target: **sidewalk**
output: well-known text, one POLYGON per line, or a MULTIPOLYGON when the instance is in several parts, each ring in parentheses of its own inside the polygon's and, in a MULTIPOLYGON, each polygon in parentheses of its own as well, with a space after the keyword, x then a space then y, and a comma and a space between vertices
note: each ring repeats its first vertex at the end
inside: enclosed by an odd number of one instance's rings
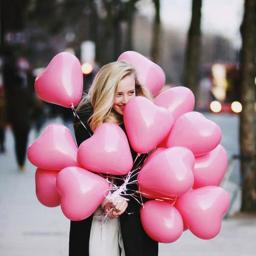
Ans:
MULTIPOLYGON (((10 131, 7 131, 7 153, 4 155, 0 155, 0 236, 0 256, 68 256, 68 238, 69 222, 63 215, 60 208, 48 208, 40 204, 35 196, 34 185, 34 178, 35 168, 27 162, 25 174, 18 172, 14 158, 13 147, 13 139, 10 131)), ((216 238, 208 241, 202 240, 196 237, 187 230, 179 240, 171 244, 161 244, 159 256, 225 256, 229 255, 236 256, 251 256, 255 255, 256 249, 255 236, 256 238, 256 216, 240 214, 224 220, 221 232, 216 238)), ((31 139, 33 139, 33 133, 31 133, 31 139)))

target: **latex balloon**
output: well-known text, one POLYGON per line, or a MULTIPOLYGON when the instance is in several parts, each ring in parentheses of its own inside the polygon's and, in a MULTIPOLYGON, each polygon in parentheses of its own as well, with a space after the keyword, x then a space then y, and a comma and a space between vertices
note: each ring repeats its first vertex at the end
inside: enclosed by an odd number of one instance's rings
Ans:
POLYGON ((164 72, 161 67, 142 55, 137 52, 133 51, 127 51, 123 53, 118 57, 118 61, 124 61, 130 63, 135 69, 137 73, 138 81, 139 81, 141 85, 145 86, 151 93, 154 96, 158 95, 165 83, 165 76, 164 72))
POLYGON ((141 96, 132 98, 125 107, 124 112, 124 122, 128 137, 131 145, 134 150, 139 153, 146 153, 156 148, 157 145, 167 136, 170 131, 173 124, 173 118, 171 113, 167 110, 163 108, 156 105, 146 98, 141 96))
POLYGON ((103 178, 95 174, 78 167, 68 167, 59 172, 57 179, 57 183, 56 181, 58 191, 61 196, 61 208, 65 216, 69 219, 75 221, 79 221, 85 219, 94 213, 103 201, 105 198, 110 188, 108 182, 103 178))
POLYGON ((133 165, 133 161, 128 141, 126 136, 124 132, 118 125, 111 123, 104 123, 98 127, 92 137, 86 140, 79 146, 77 159, 79 163, 82 167, 86 169, 97 173, 101 173, 117 175, 124 175, 128 173, 131 169, 133 165))
POLYGON ((147 201, 141 209, 141 222, 144 229, 149 236, 154 240, 163 243, 170 243, 175 241, 182 235, 183 231, 183 221, 181 216, 177 209, 166 202, 150 200, 151 201, 147 201))
POLYGON ((192 188, 194 180, 193 174, 193 170, 195 159, 191 151, 185 148, 179 147, 172 147, 164 150, 156 155, 146 163, 144 167, 140 171, 138 175, 138 180, 139 188, 142 193, 144 191, 152 196, 159 194, 162 197, 171 198, 176 197, 181 195, 192 188))
POLYGON ((208 153, 216 147, 220 143, 221 139, 221 130, 217 124, 210 120, 204 117, 201 113, 197 112, 189 112, 180 116, 175 123, 169 136, 167 140, 167 147, 177 146, 181 146, 186 147, 192 151, 196 156, 200 156, 208 153))
POLYGON ((193 234, 200 238, 205 239, 209 239, 213 238, 220 232, 222 220, 229 207, 229 195, 223 188, 215 186, 207 186, 190 191, 180 197, 175 205, 181 214, 183 218, 184 223, 193 234))
POLYGON ((78 59, 73 55, 67 52, 61 52, 54 57, 43 72, 36 78, 35 83, 35 90, 38 97, 46 102, 56 104, 65 107, 71 107, 71 104, 75 106, 79 103, 82 96, 83 88, 83 76, 80 63, 78 59))
POLYGON ((158 147, 160 148, 157 148, 149 154, 149 155, 145 160, 143 164, 143 165, 147 164, 150 160, 158 154, 166 149, 167 148, 162 147, 158 147))
POLYGON ((59 205, 60 203, 60 197, 57 191, 56 184, 56 179, 58 172, 50 171, 39 169, 36 170, 35 179, 36 191, 36 195, 39 201, 44 205, 48 207, 55 207, 59 205))
POLYGON ((171 205, 174 205, 177 200, 178 196, 167 196, 158 192, 148 189, 145 187, 139 187, 139 191, 141 195, 145 198, 151 199, 155 199, 167 202, 171 205))
POLYGON ((189 89, 185 87, 181 86, 177 86, 166 90, 161 93, 155 98, 154 103, 158 105, 166 108, 172 113, 175 120, 181 115, 194 109, 195 102, 195 98, 192 91, 189 89))
POLYGON ((58 124, 51 124, 46 127, 41 134, 28 148, 28 158, 31 162, 31 163, 40 168, 46 170, 60 170, 66 167, 71 166, 76 166, 77 164, 76 160, 77 154, 77 146, 73 139, 73 138, 69 129, 62 125, 58 124))
POLYGON ((196 160, 194 168, 194 176, 195 180, 194 184, 194 188, 213 185, 218 186, 222 181, 227 170, 228 163, 228 159, 227 154, 223 146, 219 145, 209 153, 201 157, 196 158, 196 160))

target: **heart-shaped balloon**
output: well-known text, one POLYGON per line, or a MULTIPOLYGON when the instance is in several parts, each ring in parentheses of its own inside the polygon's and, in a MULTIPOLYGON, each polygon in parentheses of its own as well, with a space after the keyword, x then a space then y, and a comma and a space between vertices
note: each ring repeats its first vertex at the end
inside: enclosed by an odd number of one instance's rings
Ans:
POLYGON ((36 195, 39 201, 44 205, 48 207, 55 207, 59 205, 60 203, 60 197, 57 191, 56 184, 56 180, 58 172, 56 171, 50 171, 39 169, 36 170, 35 179, 36 191, 36 195))
POLYGON ((133 161, 128 141, 126 136, 124 132, 118 125, 111 123, 104 123, 98 127, 92 137, 86 140, 79 146, 77 158, 78 161, 81 166, 86 169, 97 173, 101 173, 117 175, 124 175, 128 173, 131 169, 133 165, 133 161))
POLYGON ((216 236, 220 232, 222 220, 229 207, 229 195, 223 188, 215 186, 208 186, 189 191, 185 194, 179 198, 175 206, 181 214, 184 222, 190 231, 195 235, 200 238, 205 239, 210 239, 216 236))
POLYGON ((221 130, 217 124, 210 120, 204 117, 201 113, 197 112, 189 112, 180 116, 175 123, 169 136, 167 140, 167 147, 177 146, 181 146, 186 147, 192 151, 196 156, 200 156, 208 153, 216 147, 220 143, 221 139, 221 130))
POLYGON ((154 157, 158 154, 166 149, 167 148, 161 147, 159 147, 157 148, 149 154, 149 155, 145 160, 143 164, 144 165, 145 165, 154 157))
POLYGON ((138 176, 138 180, 139 188, 142 193, 142 195, 145 190, 146 195, 149 193, 154 196, 159 194, 161 199, 163 197, 173 199, 173 198, 181 195, 192 188, 194 180, 193 173, 193 169, 195 160, 194 156, 191 151, 185 148, 179 147, 172 147, 164 150, 156 155, 151 159, 147 163, 140 171, 138 176))
POLYGON ((124 122, 128 137, 132 147, 136 152, 141 153, 146 153, 156 148, 157 145, 167 136, 170 131, 173 124, 173 118, 171 113, 167 110, 163 108, 156 105, 146 98, 141 96, 137 96, 139 97, 135 97, 129 101, 124 110, 124 122))
POLYGON ((177 86, 166 90, 161 93, 155 98, 154 102, 155 104, 166 108, 172 113, 175 120, 181 115, 194 109, 195 102, 195 98, 192 91, 189 89, 185 87, 181 86, 177 86))
POLYGON ((194 188, 213 185, 218 186, 221 182, 227 170, 228 160, 227 154, 223 146, 219 145, 209 153, 203 156, 196 158, 194 169, 194 177, 195 179, 194 184, 194 188))
POLYGON ((57 177, 57 183, 56 181, 58 191, 61 197, 61 208, 65 216, 71 220, 75 221, 79 221, 85 219, 95 212, 105 198, 110 188, 108 182, 103 178, 96 174, 90 172, 78 167, 67 167, 60 171, 57 177))
POLYGON ((118 61, 124 61, 130 63, 135 69, 138 77, 138 81, 150 91, 153 96, 157 96, 165 83, 165 74, 161 67, 150 60, 144 56, 134 51, 126 51, 119 56, 118 61))
POLYGON ((73 105, 75 106, 79 103, 82 96, 83 88, 83 77, 80 63, 78 59, 73 55, 67 52, 61 52, 54 57, 43 72, 39 74, 35 81, 35 90, 38 97, 43 100, 47 102, 59 105, 65 107, 69 108, 73 105))
POLYGON ((154 240, 163 243, 170 243, 175 241, 182 235, 183 231, 183 221, 181 216, 177 209, 166 202, 160 201, 151 200, 147 201, 141 209, 140 216, 142 225, 147 234, 154 240))
POLYGON ((62 125, 58 124, 51 124, 45 128, 40 136, 29 146, 28 151, 28 158, 31 162, 33 164, 41 169, 48 170, 60 170, 66 167, 71 166, 76 166, 77 164, 76 160, 77 154, 77 146, 73 139, 73 138, 69 129, 62 125))

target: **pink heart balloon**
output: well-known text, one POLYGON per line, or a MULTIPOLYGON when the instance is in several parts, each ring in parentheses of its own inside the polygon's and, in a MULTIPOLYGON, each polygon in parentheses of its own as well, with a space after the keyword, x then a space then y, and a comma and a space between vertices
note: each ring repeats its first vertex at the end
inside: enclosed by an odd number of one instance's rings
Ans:
POLYGON ((195 98, 192 91, 189 89, 185 87, 181 86, 177 86, 166 90, 161 93, 155 98, 154 102, 155 104, 166 108, 172 113, 175 120, 181 115, 194 109, 195 102, 195 98))
POLYGON ((180 212, 186 225, 191 232, 198 237, 204 239, 210 239, 216 236, 220 232, 222 220, 229 207, 229 195, 223 188, 215 186, 208 186, 193 190, 188 192, 179 198, 175 206, 180 212))
POLYGON ((148 195, 149 191, 151 195, 160 195, 161 197, 170 198, 176 197, 181 195, 192 188, 194 180, 193 173, 193 169, 195 160, 193 155, 191 151, 185 148, 179 147, 172 147, 164 150, 151 159, 147 163, 140 171, 138 177, 139 190, 143 193, 145 190, 148 195))
POLYGON ((36 191, 36 195, 39 201, 44 205, 48 207, 55 207, 59 205, 60 203, 60 197, 57 191, 56 184, 56 180, 58 172, 56 171, 50 171, 39 169, 37 169, 36 172, 35 177, 36 191))
POLYGON ((134 51, 126 51, 119 56, 118 61, 124 61, 130 63, 135 69, 137 73, 138 79, 138 81, 150 91, 153 96, 157 96, 165 83, 165 76, 164 72, 160 66, 149 60, 149 59, 142 55, 134 51))
POLYGON ((195 180, 194 184, 194 188, 213 185, 217 186, 220 185, 220 184, 223 179, 227 169, 228 163, 228 159, 227 154, 223 146, 219 145, 218 146, 207 154, 201 157, 196 158, 196 160, 193 172, 194 172, 194 176, 195 180))
POLYGON ((60 170, 66 167, 71 166, 76 166, 77 164, 76 160, 77 154, 77 146, 73 139, 69 129, 62 125, 56 124, 51 124, 45 128, 40 136, 29 146, 28 151, 28 158, 32 164, 42 169, 47 170, 60 170))
POLYGON ((149 154, 149 155, 145 160, 143 164, 144 165, 145 165, 153 158, 158 154, 166 149, 167 148, 160 147, 158 148, 157 148, 149 154))
POLYGON ((124 110, 124 122, 128 137, 132 147, 136 152, 141 153, 146 153, 157 147, 156 146, 163 140, 163 138, 167 136, 170 131, 173 124, 173 118, 171 113, 167 110, 161 107, 157 106, 145 97, 139 96, 130 100, 126 106, 124 110))
POLYGON ((210 120, 204 117, 201 113, 195 112, 188 112, 179 117, 175 123, 169 136, 167 140, 167 147, 178 146, 186 147, 189 149, 197 156, 200 156, 210 152, 212 150, 220 143, 221 139, 221 130, 217 124, 210 120))
POLYGON ((108 182, 103 178, 95 174, 78 167, 68 167, 59 172, 57 179, 57 183, 56 181, 58 191, 61 196, 61 208, 65 216, 69 219, 75 221, 79 221, 85 219, 95 212, 105 198, 110 188, 108 182))
POLYGON ((131 169, 133 165, 133 161, 128 141, 126 136, 124 132, 118 125, 111 123, 104 123, 98 127, 92 137, 86 140, 79 146, 77 158, 78 161, 81 166, 86 169, 97 173, 101 173, 117 175, 124 175, 128 173, 131 169))
POLYGON ((65 107, 69 108, 73 105, 75 106, 79 103, 82 96, 83 88, 83 77, 80 63, 78 59, 73 55, 67 52, 61 52, 54 57, 43 72, 36 78, 35 83, 35 90, 38 97, 43 100, 47 102, 59 105, 65 107))
POLYGON ((177 209, 166 202, 160 201, 151 200, 147 201, 141 209, 140 216, 142 225, 147 234, 154 240, 163 243, 170 243, 175 241, 182 235, 183 231, 183 221, 181 216, 177 209))

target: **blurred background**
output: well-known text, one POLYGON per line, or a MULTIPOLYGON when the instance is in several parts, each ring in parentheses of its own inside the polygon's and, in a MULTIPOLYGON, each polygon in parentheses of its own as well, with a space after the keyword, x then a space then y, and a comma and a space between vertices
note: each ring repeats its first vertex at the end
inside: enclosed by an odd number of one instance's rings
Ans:
POLYGON ((180 85, 189 87, 196 95, 196 110, 204 113, 206 117, 218 123, 222 129, 223 135, 222 143, 228 152, 229 160, 229 167, 222 185, 228 190, 231 196, 231 206, 225 220, 222 235, 210 242, 198 242, 196 238, 185 234, 183 241, 161 247, 161 255, 184 255, 188 253, 195 255, 217 255, 216 249, 222 248, 223 253, 232 253, 232 255, 252 255, 256 249, 252 237, 256 235, 256 126, 256 0, 250 0, 113 0, 22 0, 1 0, 0 32, 1 36, 0 61, 0 229, 0 254, 5 256, 14 255, 67 255, 68 223, 59 210, 46 208, 37 202, 34 190, 34 168, 26 159, 26 148, 38 135, 43 127, 50 122, 64 123, 72 129, 73 116, 70 110, 40 101, 36 96, 33 89, 34 79, 58 52, 67 51, 74 54, 80 59, 84 76, 84 91, 87 92, 96 73, 102 65, 116 60, 121 53, 128 50, 134 50, 144 55, 162 67, 166 75, 166 88, 180 85), (231 236, 239 231, 244 232, 246 227, 247 236, 241 235, 234 240, 231 236), (235 247, 234 244, 243 239, 248 244, 244 247, 235 247))

